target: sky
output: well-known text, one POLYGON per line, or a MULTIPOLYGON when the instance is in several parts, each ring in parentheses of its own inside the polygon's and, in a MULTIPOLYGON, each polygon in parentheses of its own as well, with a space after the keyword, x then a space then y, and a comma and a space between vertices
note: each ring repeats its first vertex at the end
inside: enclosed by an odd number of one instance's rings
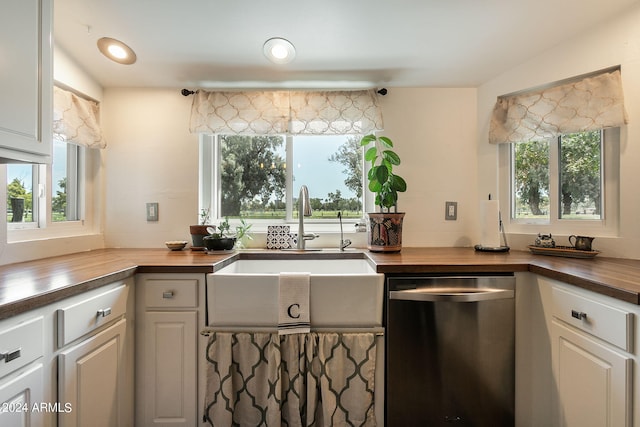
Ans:
POLYGON ((323 137, 323 143, 306 143, 301 137, 297 137, 294 149, 294 163, 293 167, 294 181, 294 197, 297 197, 301 185, 306 185, 309 190, 310 198, 316 198, 325 199, 328 193, 340 189, 343 198, 348 198, 355 197, 355 193, 349 190, 344 184, 345 175, 342 172, 345 167, 341 164, 336 162, 331 162, 327 159, 334 153, 337 152, 339 147, 344 141, 344 136, 337 137, 323 137))

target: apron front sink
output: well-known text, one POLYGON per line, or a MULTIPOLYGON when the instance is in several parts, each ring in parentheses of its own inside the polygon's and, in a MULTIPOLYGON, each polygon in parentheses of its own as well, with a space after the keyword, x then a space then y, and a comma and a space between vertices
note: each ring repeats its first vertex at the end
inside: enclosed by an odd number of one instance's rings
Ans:
POLYGON ((377 327, 382 326, 384 275, 376 272, 366 259, 303 259, 278 258, 276 259, 240 259, 207 276, 207 296, 208 322, 209 326, 246 328, 255 327, 278 327, 279 274, 286 272, 310 272, 310 319, 312 328, 361 327, 377 327))

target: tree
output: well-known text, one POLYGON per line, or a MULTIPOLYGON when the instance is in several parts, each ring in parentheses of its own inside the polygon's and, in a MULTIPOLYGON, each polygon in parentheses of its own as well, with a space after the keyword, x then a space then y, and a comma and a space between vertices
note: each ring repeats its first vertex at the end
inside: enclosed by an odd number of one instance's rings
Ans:
POLYGON ((342 170, 346 177, 344 181, 346 187, 355 193, 358 199, 361 199, 363 186, 362 179, 362 169, 363 165, 362 154, 362 149, 360 145, 360 139, 353 136, 347 139, 347 141, 340 146, 337 152, 331 155, 328 160, 332 162, 336 162, 342 164, 346 168, 342 170))
POLYGON ((67 177, 63 177, 58 183, 61 190, 56 190, 56 196, 52 198, 52 212, 57 212, 66 213, 67 197, 67 193, 66 189, 67 183, 67 177))
MULTIPOLYGON (((19 178, 14 178, 11 183, 7 184, 7 206, 12 206, 11 199, 24 199, 24 203, 20 202, 23 208, 23 212, 27 212, 32 211, 32 193, 28 192, 23 182, 18 179, 19 178)), ((22 221, 22 218, 18 220, 18 221, 22 221)), ((18 212, 14 212, 15 215, 18 212)))
POLYGON ((247 205, 255 199, 259 200, 261 205, 264 209, 274 200, 279 201, 283 200, 286 185, 285 162, 281 155, 276 150, 284 144, 280 136, 221 136, 221 216, 240 216, 242 206, 247 205))
POLYGON ((341 192, 339 189, 336 189, 335 193, 331 192, 328 193, 325 205, 326 210, 342 210, 342 202, 343 200, 341 192))
POLYGON ((522 204, 527 204, 530 210, 533 215, 542 215, 541 205, 544 196, 548 194, 549 188, 549 144, 545 142, 529 142, 516 144, 515 149, 515 179, 516 193, 522 204))
POLYGON ((574 204, 592 201, 595 205, 596 214, 600 215, 601 187, 601 131, 594 131, 571 134, 562 136, 560 156, 561 160, 561 178, 562 212, 564 216, 571 213, 574 204))

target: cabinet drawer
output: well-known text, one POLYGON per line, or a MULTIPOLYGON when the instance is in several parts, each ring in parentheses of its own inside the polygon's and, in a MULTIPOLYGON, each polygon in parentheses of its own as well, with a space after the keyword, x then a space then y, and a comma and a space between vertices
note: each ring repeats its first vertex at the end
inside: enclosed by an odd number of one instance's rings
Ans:
POLYGON ((633 313, 603 303, 587 297, 554 287, 553 291, 553 315, 567 323, 628 352, 633 352, 633 313))
POLYGON ((148 279, 145 284, 144 294, 145 304, 146 308, 195 308, 198 304, 198 285, 199 281, 196 279, 173 279, 169 280, 157 279, 148 279))
POLYGON ((40 357, 44 354, 44 324, 43 317, 38 317, 31 320, 11 326, 0 330, 0 378, 24 366, 40 357))
POLYGON ((125 284, 79 301, 68 306, 57 310, 57 319, 58 331, 57 342, 59 348, 90 332, 95 329, 120 317, 125 314, 127 304, 128 288, 125 284))

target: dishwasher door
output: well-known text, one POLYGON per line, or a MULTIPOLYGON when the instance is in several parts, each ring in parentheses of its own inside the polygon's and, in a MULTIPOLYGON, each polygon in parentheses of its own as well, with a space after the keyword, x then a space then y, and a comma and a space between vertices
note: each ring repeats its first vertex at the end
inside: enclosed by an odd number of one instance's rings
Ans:
POLYGON ((425 277, 388 277, 386 380, 386 426, 391 427, 430 426, 487 426, 494 427, 514 425, 515 388, 515 278, 511 275, 499 276, 425 277))

